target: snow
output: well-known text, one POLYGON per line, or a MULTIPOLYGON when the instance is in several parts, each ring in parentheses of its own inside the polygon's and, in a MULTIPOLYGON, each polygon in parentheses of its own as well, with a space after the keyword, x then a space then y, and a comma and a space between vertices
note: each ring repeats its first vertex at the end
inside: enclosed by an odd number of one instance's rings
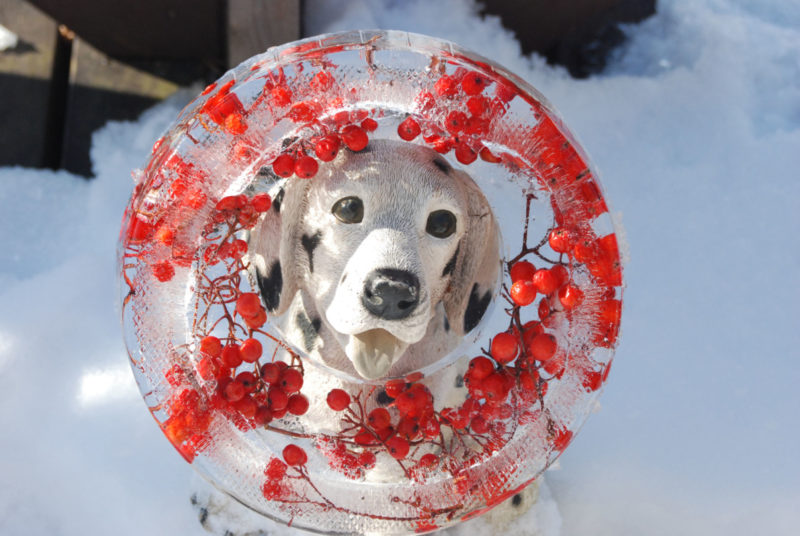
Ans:
MULTIPOLYGON (((800 521, 800 433, 796 425, 800 399, 800 332, 797 325, 800 290, 800 184, 796 179, 800 158, 800 5, 782 0, 662 0, 655 18, 625 28, 630 39, 603 74, 580 82, 537 58, 522 58, 517 41, 493 18, 480 19, 473 1, 307 1, 309 32, 378 27, 415 31, 453 40, 515 70, 550 98, 601 170, 606 193, 623 216, 630 248, 622 342, 600 409, 547 476, 552 498, 542 495, 552 533, 557 533, 556 501, 563 535, 791 535, 800 521)), ((214 494, 173 450, 148 415, 127 368, 116 306, 115 251, 122 211, 132 188, 129 171, 142 165, 153 142, 198 88, 190 88, 130 123, 110 123, 95 134, 92 157, 97 178, 90 182, 63 172, 0 167, 0 476, 0 535, 205 534, 188 499, 195 492, 214 494)))
POLYGON ((0 24, 0 52, 7 50, 12 49, 17 46, 18 42, 18 36, 5 27, 0 24))

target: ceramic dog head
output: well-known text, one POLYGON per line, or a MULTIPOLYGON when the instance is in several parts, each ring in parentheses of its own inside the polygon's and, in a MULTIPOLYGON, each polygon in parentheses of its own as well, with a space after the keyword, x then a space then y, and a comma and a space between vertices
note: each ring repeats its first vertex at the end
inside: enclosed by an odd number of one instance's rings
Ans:
POLYGON ((277 316, 290 312, 281 330, 307 351, 319 353, 325 363, 344 370, 352 369, 366 379, 381 378, 392 372, 417 369, 438 360, 479 324, 497 287, 500 264, 498 228, 490 207, 479 188, 467 174, 450 166, 443 157, 431 149, 404 142, 374 141, 362 152, 343 151, 311 180, 294 178, 284 181, 273 208, 254 229, 250 237, 250 263, 268 311, 277 316))

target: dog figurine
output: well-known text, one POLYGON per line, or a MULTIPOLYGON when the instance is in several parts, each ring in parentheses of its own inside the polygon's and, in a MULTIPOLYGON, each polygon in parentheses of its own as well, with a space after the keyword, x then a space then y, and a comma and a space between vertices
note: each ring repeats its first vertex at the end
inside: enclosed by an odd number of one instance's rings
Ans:
POLYGON ((368 380, 401 376, 428 366, 454 349, 479 323, 497 289, 501 263, 497 225, 489 204, 479 188, 465 172, 455 169, 434 150, 409 143, 378 140, 356 153, 345 149, 312 180, 290 179, 284 181, 271 210, 252 231, 249 240, 249 261, 269 314, 287 316, 277 322, 290 343, 332 368, 368 380))

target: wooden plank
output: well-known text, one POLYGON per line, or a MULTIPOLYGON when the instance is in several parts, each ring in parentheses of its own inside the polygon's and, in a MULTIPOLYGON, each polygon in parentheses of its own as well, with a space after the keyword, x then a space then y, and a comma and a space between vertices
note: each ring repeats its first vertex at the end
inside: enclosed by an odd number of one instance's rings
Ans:
POLYGON ((172 82, 108 57, 80 38, 76 38, 73 45, 70 67, 62 167, 70 171, 89 176, 92 172, 89 152, 92 133, 110 120, 133 120, 143 111, 177 90, 179 86, 172 82))
POLYGON ((66 25, 87 42, 110 56, 120 59, 147 59, 184 60, 197 59, 220 65, 224 62, 224 30, 225 4, 223 0, 40 0, 30 1, 59 22, 66 25))
POLYGON ((19 37, 15 47, 0 52, 0 116, 2 123, 0 130, 0 165, 20 165, 34 167, 46 166, 50 163, 46 154, 47 120, 50 103, 50 78, 52 74, 57 31, 56 22, 23 0, 0 0, 0 23, 19 37))
POLYGON ((229 67, 235 66, 247 58, 265 51, 270 47, 299 39, 301 35, 301 0, 274 0, 267 2, 260 0, 228 0, 227 23, 227 62, 229 67))

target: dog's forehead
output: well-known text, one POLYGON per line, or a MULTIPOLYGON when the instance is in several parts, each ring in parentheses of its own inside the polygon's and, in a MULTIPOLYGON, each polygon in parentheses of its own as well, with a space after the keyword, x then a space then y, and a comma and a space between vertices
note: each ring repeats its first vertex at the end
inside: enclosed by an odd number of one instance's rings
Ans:
POLYGON ((454 178, 455 171, 440 154, 428 148, 404 142, 394 142, 382 140, 375 140, 365 149, 359 152, 343 151, 339 157, 329 165, 325 177, 325 189, 334 194, 349 187, 367 189, 374 192, 384 192, 388 195, 403 193, 412 194, 407 196, 422 201, 433 198, 460 203, 462 195, 454 178))

